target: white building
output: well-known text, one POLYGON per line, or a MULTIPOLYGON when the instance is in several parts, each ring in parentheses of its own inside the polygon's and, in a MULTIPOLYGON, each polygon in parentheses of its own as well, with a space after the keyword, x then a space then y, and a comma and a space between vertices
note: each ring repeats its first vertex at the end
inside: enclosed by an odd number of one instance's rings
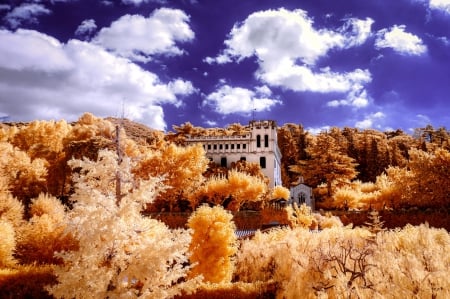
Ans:
POLYGON ((205 149, 207 157, 223 167, 230 167, 231 163, 241 160, 245 160, 249 162, 258 163, 261 167, 263 174, 269 178, 269 187, 273 187, 278 185, 282 185, 281 178, 281 153, 278 147, 277 138, 277 126, 274 120, 258 121, 253 120, 249 122, 247 133, 242 135, 222 136, 204 136, 188 137, 186 140, 187 143, 201 143, 205 149))
POLYGON ((312 188, 307 185, 304 184, 303 179, 304 178, 300 177, 299 181, 294 185, 290 187, 290 199, 287 204, 292 204, 296 203, 299 207, 301 204, 305 204, 309 206, 314 210, 315 208, 315 203, 313 195, 312 188))
MULTIPOLYGON (((275 122, 271 120, 261 121, 252 120, 246 128, 246 133, 239 135, 205 136, 196 136, 186 138, 187 144, 201 143, 205 149, 207 157, 223 167, 229 168, 234 161, 245 160, 249 162, 258 163, 261 167, 263 174, 269 178, 269 187, 272 188, 275 186, 282 185, 281 176, 281 153, 278 146, 277 135, 277 126, 275 122)), ((290 198, 287 204, 292 204, 296 203, 300 205, 304 203, 314 209, 315 204, 313 196, 312 188, 304 184, 302 176, 295 185, 290 187, 290 198)))

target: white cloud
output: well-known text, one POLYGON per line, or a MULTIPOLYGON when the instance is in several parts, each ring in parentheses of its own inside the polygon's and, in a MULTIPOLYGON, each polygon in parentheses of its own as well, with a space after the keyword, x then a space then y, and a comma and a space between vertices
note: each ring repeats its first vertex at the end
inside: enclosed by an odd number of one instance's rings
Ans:
POLYGON ((165 129, 164 114, 161 104, 182 105, 177 95, 185 95, 195 91, 191 83, 178 79, 166 84, 160 81, 157 75, 144 70, 127 59, 117 57, 98 46, 77 40, 71 40, 64 44, 53 38, 39 32, 28 30, 19 30, 13 33, 5 30, 0 30, 0 93, 2 97, 0 104, 0 113, 8 115, 13 119, 27 120, 42 119, 59 119, 76 120, 83 112, 88 111, 100 116, 116 116, 123 102, 127 113, 127 117, 144 123, 156 129, 165 129))
POLYGON ((10 70, 21 71, 25 70, 28 71, 37 70, 47 72, 67 71, 74 67, 73 62, 63 50, 59 41, 52 37, 35 31, 19 29, 15 33, 5 30, 0 30, 0 66, 10 70))
POLYGON ((203 102, 203 105, 213 107, 216 112, 222 114, 242 113, 246 114, 255 111, 263 111, 268 110, 273 106, 281 103, 280 101, 266 97, 258 91, 253 91, 245 88, 237 87, 232 87, 228 85, 222 85, 218 90, 208 95, 203 102))
POLYGON ((361 45, 370 37, 372 33, 371 31, 371 27, 374 22, 374 20, 370 18, 363 20, 355 18, 349 18, 344 25, 340 31, 344 35, 346 36, 346 47, 352 47, 361 45))
POLYGON ((270 86, 277 86, 295 91, 332 92, 338 92, 347 93, 366 84, 371 81, 370 71, 358 69, 343 73, 333 72, 329 67, 318 70, 314 68, 316 61, 327 54, 332 49, 344 49, 363 44, 371 34, 371 27, 373 20, 369 18, 362 20, 353 18, 347 20, 343 27, 336 31, 314 28, 312 19, 308 17, 306 12, 302 10, 293 10, 280 9, 256 12, 248 16, 245 21, 234 25, 225 44, 226 48, 215 58, 207 57, 204 61, 210 64, 215 63, 222 64, 245 59, 254 56, 258 58, 259 68, 255 74, 257 78, 270 86))
POLYGON ((216 121, 212 120, 205 120, 204 123, 209 127, 216 127, 218 124, 216 121))
POLYGON ((156 54, 175 55, 182 55, 184 51, 175 45, 176 42, 185 42, 194 39, 194 33, 189 26, 189 18, 183 11, 176 9, 162 8, 154 11, 148 18, 138 15, 126 15, 113 22, 110 26, 102 29, 92 41, 121 56, 137 61, 145 62, 151 60, 151 56, 156 54))
POLYGON ((82 21, 82 22, 77 28, 75 32, 75 35, 80 36, 88 36, 92 34, 97 28, 97 26, 94 19, 89 19, 82 21))
POLYGON ((356 122, 355 125, 356 128, 363 129, 376 128, 378 129, 382 127, 378 124, 376 122, 384 118, 385 118, 385 114, 381 112, 377 112, 366 116, 365 119, 356 122))
POLYGON ((22 23, 38 23, 38 16, 51 14, 51 11, 41 4, 29 3, 24 3, 17 7, 16 7, 5 16, 5 19, 9 24, 12 28, 20 27, 22 23))
POLYGON ((10 10, 11 8, 11 6, 7 4, 0 4, 0 11, 5 10, 10 10))
POLYGON ((336 32, 325 30, 315 30, 312 25, 313 21, 308 17, 306 12, 302 10, 289 11, 284 9, 255 12, 248 16, 244 23, 236 24, 230 32, 229 39, 225 41, 226 49, 223 55, 239 60, 255 55, 263 62, 268 63, 279 60, 275 57, 298 59, 303 63, 311 65, 320 57, 324 55, 331 49, 335 47, 343 47, 345 39, 344 36, 336 32))
POLYGON ((181 79, 176 79, 168 84, 169 89, 175 94, 181 94, 179 95, 190 94, 196 92, 196 89, 195 89, 190 81, 185 81, 181 79))
POLYGON ((360 86, 371 81, 370 71, 358 69, 348 73, 337 73, 333 72, 328 68, 323 69, 319 72, 316 73, 306 66, 302 65, 298 65, 293 61, 289 59, 279 60, 273 68, 267 68, 263 64, 261 69, 256 72, 256 77, 273 86, 278 86, 290 89, 294 91, 309 91, 326 93, 329 92, 344 92, 351 91, 355 85, 360 86))
POLYGON ((384 29, 380 30, 377 34, 377 38, 375 42, 375 46, 377 49, 384 48, 391 48, 395 51, 401 54, 408 55, 419 55, 423 54, 427 52, 427 47, 423 43, 421 39, 415 35, 411 33, 405 32, 406 25, 396 25, 388 29, 384 29))
POLYGON ((327 103, 327 106, 331 107, 346 106, 351 106, 358 109, 359 108, 363 108, 368 106, 370 102, 369 96, 366 90, 361 87, 359 87, 359 89, 356 85, 355 88, 347 94, 347 98, 346 99, 334 100, 327 103))
POLYGON ((259 94, 266 96, 268 96, 272 95, 272 91, 270 89, 267 85, 265 85, 261 86, 255 87, 255 91, 259 94))
POLYGON ((417 113, 415 122, 416 122, 418 127, 424 127, 432 123, 430 118, 426 115, 420 114, 418 114, 417 113))
POLYGON ((441 10, 449 14, 450 14, 450 0, 430 0, 430 8, 438 10, 441 10))
POLYGON ((316 135, 323 132, 329 131, 331 127, 327 125, 319 127, 309 127, 305 130, 314 135, 316 135))
POLYGON ((132 4, 136 6, 140 6, 139 5, 151 2, 157 3, 164 4, 168 1, 164 0, 122 0, 122 3, 127 4, 132 4))

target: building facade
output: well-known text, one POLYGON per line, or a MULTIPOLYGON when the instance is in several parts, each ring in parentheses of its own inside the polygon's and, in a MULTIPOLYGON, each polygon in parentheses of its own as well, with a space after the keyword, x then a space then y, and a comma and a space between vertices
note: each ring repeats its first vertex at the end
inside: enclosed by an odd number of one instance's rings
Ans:
POLYGON ((290 187, 290 199, 287 204, 296 204, 299 206, 303 204, 309 205, 313 211, 315 208, 315 202, 314 200, 312 188, 307 185, 305 185, 302 176, 297 183, 290 187))
POLYGON ((269 178, 269 187, 282 185, 281 178, 281 153, 278 147, 277 136, 277 126, 275 121, 271 120, 259 121, 254 120, 249 122, 246 132, 240 135, 210 136, 198 136, 186 138, 187 144, 201 143, 205 149, 207 157, 216 163, 223 167, 230 167, 231 163, 242 160, 259 164, 264 175, 269 178))

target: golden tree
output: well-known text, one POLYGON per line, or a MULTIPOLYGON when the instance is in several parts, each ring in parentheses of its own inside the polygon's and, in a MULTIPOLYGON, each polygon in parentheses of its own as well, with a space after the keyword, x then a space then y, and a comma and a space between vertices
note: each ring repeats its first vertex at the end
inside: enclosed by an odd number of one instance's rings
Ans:
POLYGON ((18 237, 16 254, 19 260, 23 263, 30 264, 34 263, 41 264, 49 264, 60 263, 61 259, 53 255, 58 252, 77 249, 78 245, 72 234, 66 232, 67 226, 67 219, 64 206, 57 198, 44 194, 40 194, 38 198, 31 200, 30 213, 31 217, 27 223, 18 229, 18 237))
POLYGON ((201 186, 189 195, 189 200, 193 209, 202 203, 211 203, 215 205, 221 205, 230 210, 234 211, 238 211, 242 205, 248 202, 259 202, 265 199, 265 196, 268 190, 267 184, 259 178, 234 170, 230 170, 227 177, 212 177, 201 186))
POLYGON ((409 152, 410 156, 410 161, 408 165, 409 169, 414 173, 414 179, 409 182, 409 200, 411 204, 424 207, 435 207, 450 206, 450 187, 448 183, 450 180, 450 154, 447 150, 439 149, 432 153, 427 153, 420 150, 413 149, 409 152))
POLYGON ((24 207, 22 203, 11 195, 8 191, 0 190, 0 218, 8 222, 13 225, 14 229, 16 230, 21 227, 24 223, 24 207))
POLYGON ((193 230, 190 248, 191 255, 189 260, 195 265, 191 271, 191 276, 195 276, 202 275, 206 282, 219 283, 230 282, 234 271, 234 266, 233 257, 237 251, 237 246, 235 232, 235 226, 232 220, 233 215, 219 206, 211 207, 203 205, 192 214, 188 220, 188 227, 193 230))
POLYGON ((0 216, 0 235, 2 236, 2 240, 0 243, 0 268, 7 268, 15 265, 16 261, 13 255, 15 250, 16 244, 14 227, 9 221, 5 220, 0 216))
POLYGON ((174 144, 169 144, 161 149, 147 152, 139 161, 133 172, 138 177, 144 179, 159 176, 163 178, 164 185, 168 187, 165 191, 160 193, 157 199, 168 203, 169 210, 172 211, 179 201, 188 197, 188 195, 195 191, 203 181, 202 173, 206 170, 209 160, 206 158, 203 147, 199 144, 186 147, 177 146, 174 144))
POLYGON ((58 284, 48 288, 51 294, 58 298, 86 298, 90 297, 101 298, 135 298, 139 297, 150 298, 170 298, 180 293, 181 288, 192 287, 195 281, 185 281, 189 269, 187 256, 190 237, 184 230, 172 231, 159 221, 142 216, 141 212, 145 204, 152 201, 162 187, 160 179, 134 180, 131 170, 133 162, 126 156, 119 162, 115 153, 111 151, 101 150, 97 161, 83 160, 70 160, 70 166, 79 169, 75 177, 76 189, 72 197, 73 209, 68 212, 68 231, 76 237, 79 243, 79 250, 64 252, 59 255, 65 263, 54 268, 58 284), (115 184, 117 171, 121 171, 123 197, 117 202, 115 184))
POLYGON ((39 158, 35 159, 31 159, 27 153, 14 147, 10 143, 2 142, 0 144, 0 169, 3 176, 4 183, 8 186, 9 191, 15 196, 21 200, 27 201, 31 198, 35 197, 46 189, 46 178, 47 174, 46 161, 39 158))
POLYGON ((355 169, 356 165, 355 160, 347 156, 339 146, 334 138, 326 133, 321 133, 316 138, 314 143, 309 146, 306 150, 310 157, 310 159, 301 161, 296 165, 292 165, 290 168, 291 171, 299 173, 304 176, 306 182, 315 187, 322 183, 325 183, 327 187, 327 195, 332 196, 332 187, 341 185, 356 177, 357 173, 355 169))

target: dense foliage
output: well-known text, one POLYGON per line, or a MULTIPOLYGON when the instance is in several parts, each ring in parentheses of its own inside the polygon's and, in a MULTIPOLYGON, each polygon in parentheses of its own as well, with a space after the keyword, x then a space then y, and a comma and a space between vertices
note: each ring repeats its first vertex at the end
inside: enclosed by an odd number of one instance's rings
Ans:
MULTIPOLYGON (((257 164, 238 162, 229 170, 209 164, 201 146, 183 146, 186 134, 229 135, 246 133, 246 127, 235 123, 224 129, 204 129, 188 123, 174 128, 175 132, 166 134, 137 126, 125 120, 101 119, 87 113, 74 123, 37 121, 27 124, 0 124, 0 265, 0 298, 172 298, 176 296, 191 298, 240 295, 244 298, 272 297, 281 298, 403 298, 449 298, 450 236, 447 231, 423 225, 387 230, 376 212, 371 212, 371 221, 362 227, 343 226, 337 217, 324 213, 320 214, 303 205, 278 209, 264 209, 272 199, 287 199, 290 195, 286 188, 278 186, 270 190, 257 164), (256 232, 253 238, 236 239, 232 213, 249 206, 261 208, 263 217, 285 223, 286 227, 256 232), (186 227, 172 230, 163 223, 146 215, 150 211, 193 211, 186 227)), ((450 155, 449 134, 445 129, 419 128, 412 137, 400 131, 390 132, 336 128, 312 136, 299 125, 287 124, 279 128, 279 146, 282 152, 283 182, 286 187, 302 178, 312 186, 322 208, 357 209, 448 208, 450 201, 450 155)))

